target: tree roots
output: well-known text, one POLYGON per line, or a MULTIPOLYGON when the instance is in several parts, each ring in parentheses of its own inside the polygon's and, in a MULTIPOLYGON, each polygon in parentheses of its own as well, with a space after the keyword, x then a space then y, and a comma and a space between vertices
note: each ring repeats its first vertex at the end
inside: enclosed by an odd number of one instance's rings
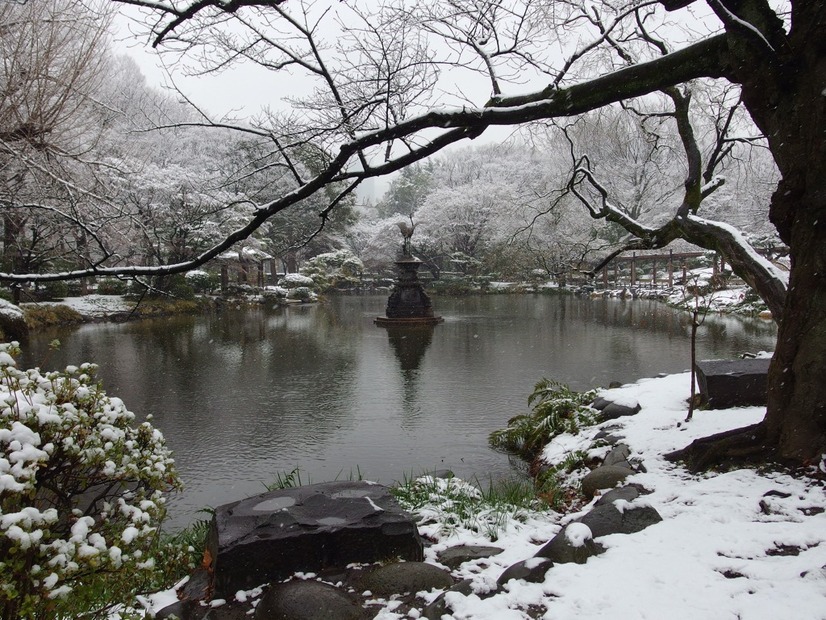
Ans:
POLYGON ((666 460, 673 462, 682 461, 688 470, 694 472, 764 462, 771 460, 775 450, 767 439, 767 433, 764 423, 762 422, 749 426, 731 430, 695 440, 685 448, 665 455, 666 460))

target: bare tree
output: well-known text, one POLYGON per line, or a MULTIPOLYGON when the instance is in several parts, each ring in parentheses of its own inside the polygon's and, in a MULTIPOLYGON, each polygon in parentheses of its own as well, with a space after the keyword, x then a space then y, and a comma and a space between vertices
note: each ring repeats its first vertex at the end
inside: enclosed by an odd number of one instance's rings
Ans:
POLYGON ((60 268, 60 259, 78 249, 86 253, 100 240, 97 230, 103 217, 90 217, 98 201, 90 155, 101 135, 100 107, 94 97, 104 74, 106 33, 111 11, 106 8, 90 8, 76 0, 45 0, 41 2, 0 4, 0 148, 0 201, 3 230, 3 268, 13 272, 37 271, 48 262, 60 268), (69 224, 73 234, 65 234, 69 224))
MULTIPOLYGON (((671 110, 645 114, 635 111, 646 121, 667 119, 675 124, 684 163, 685 175, 680 193, 672 198, 673 186, 664 185, 655 196, 646 196, 646 175, 638 176, 630 165, 634 188, 632 204, 625 205, 617 201, 595 166, 596 160, 587 154, 577 156, 573 140, 567 128, 562 128, 569 141, 573 170, 568 186, 592 218, 609 220, 620 225, 631 237, 597 265, 593 271, 598 271, 623 251, 660 249, 680 238, 704 248, 720 252, 738 275, 760 294, 779 323, 782 317, 787 285, 787 274, 756 252, 740 231, 727 224, 702 217, 698 213, 702 204, 721 189, 727 179, 722 174, 724 164, 739 141, 751 142, 751 137, 737 137, 730 129, 738 104, 733 105, 714 125, 714 139, 703 154, 690 113, 692 91, 673 87, 664 91, 671 104, 671 110), (649 211, 654 200, 660 221, 654 225, 643 223, 643 205, 649 211), (662 222, 662 216, 668 214, 668 204, 673 205, 671 213, 662 222)), ((662 134, 654 132, 651 148, 656 148, 662 134)), ((650 153, 643 153, 643 163, 654 163, 650 153)), ((669 150, 667 157, 675 159, 680 153, 669 150)))

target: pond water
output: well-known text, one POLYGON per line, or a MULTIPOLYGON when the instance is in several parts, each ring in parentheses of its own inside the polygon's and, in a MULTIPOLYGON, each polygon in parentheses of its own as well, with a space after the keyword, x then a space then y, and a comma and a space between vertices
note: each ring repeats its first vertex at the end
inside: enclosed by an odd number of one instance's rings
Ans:
MULTIPOLYGON (((486 446, 489 432, 505 426, 510 417, 528 410, 526 398, 537 381, 545 376, 582 389, 686 370, 689 365, 689 316, 652 301, 594 300, 564 295, 504 295, 434 299, 434 307, 446 322, 429 329, 390 330, 373 325, 373 318, 383 314, 386 297, 333 297, 323 304, 259 310, 226 310, 212 315, 151 320, 122 324, 92 324, 68 331, 39 334, 26 346, 24 364, 53 369, 88 361, 97 362, 106 392, 121 397, 140 420, 150 413, 172 449, 186 489, 170 500, 170 528, 184 526, 203 509, 262 492, 280 474, 300 468, 303 481, 318 482, 360 475, 386 484, 428 470, 449 468, 459 476, 484 481, 514 475, 516 464, 486 446), (57 336, 63 344, 57 352, 48 352, 48 342, 57 336)), ((710 315, 698 332, 699 359, 731 357, 745 351, 772 350, 777 329, 769 321, 710 315)))

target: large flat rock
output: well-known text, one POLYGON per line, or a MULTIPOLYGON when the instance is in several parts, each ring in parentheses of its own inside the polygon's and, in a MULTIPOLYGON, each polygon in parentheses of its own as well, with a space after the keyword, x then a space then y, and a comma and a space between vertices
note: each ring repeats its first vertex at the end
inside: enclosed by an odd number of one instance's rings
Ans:
POLYGON ((755 359, 729 360, 705 360, 696 362, 697 381, 704 403, 711 409, 722 409, 741 406, 756 406, 765 405, 767 401, 767 376, 770 360, 765 357, 755 359))
POLYGON ((231 597, 236 591, 283 579, 297 572, 314 572, 331 568, 343 568, 352 563, 365 563, 394 559, 422 561, 423 547, 415 522, 398 505, 385 486, 362 481, 344 481, 318 484, 269 492, 237 502, 218 507, 213 517, 207 544, 212 563, 214 589, 213 598, 231 597))

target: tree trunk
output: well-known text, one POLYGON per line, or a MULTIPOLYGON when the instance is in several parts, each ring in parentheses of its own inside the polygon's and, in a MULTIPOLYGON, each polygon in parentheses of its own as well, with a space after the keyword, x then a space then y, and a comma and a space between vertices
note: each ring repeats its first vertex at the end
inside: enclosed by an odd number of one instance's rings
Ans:
POLYGON ((820 176, 816 187, 809 187, 799 205, 790 242, 792 265, 790 284, 774 357, 770 367, 768 379, 768 409, 765 421, 768 441, 777 447, 779 457, 799 462, 818 460, 826 453, 826 181, 826 168, 820 163, 820 176))
MULTIPOLYGON (((785 38, 769 27, 761 31, 770 33, 764 43, 753 37, 731 37, 732 79, 742 85, 744 101, 754 120, 766 135, 783 178, 772 198, 770 218, 784 241, 790 246, 791 273, 775 352, 768 375, 768 404, 766 417, 761 425, 696 442, 679 454, 697 469, 735 456, 764 458, 768 456, 798 464, 821 460, 826 452, 826 95, 826 2, 794 2, 791 35, 785 38)), ((739 5, 755 7, 761 3, 744 3, 739 5)), ((759 13, 749 23, 759 23, 759 13)))
POLYGON ((820 460, 826 449, 826 98, 826 8, 822 2, 795 2, 793 35, 788 40, 789 55, 779 54, 784 61, 774 68, 770 90, 759 76, 750 84, 744 83, 747 104, 755 120, 766 133, 783 179, 772 199, 770 217, 790 249, 791 269, 789 285, 775 353, 768 375, 768 407, 765 422, 767 443, 776 448, 778 457, 796 462, 820 460))

